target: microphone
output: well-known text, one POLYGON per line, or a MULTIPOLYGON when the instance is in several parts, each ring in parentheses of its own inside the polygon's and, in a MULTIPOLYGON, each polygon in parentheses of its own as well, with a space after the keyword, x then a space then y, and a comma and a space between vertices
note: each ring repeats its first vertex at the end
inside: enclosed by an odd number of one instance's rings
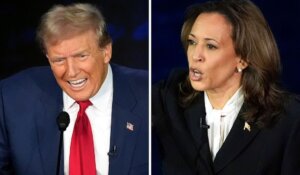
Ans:
POLYGON ((68 126, 70 122, 69 114, 67 112, 63 111, 61 112, 60 113, 57 118, 57 122, 59 129, 61 132, 65 131, 68 126))
POLYGON ((211 127, 208 125, 204 122, 203 123, 203 119, 204 118, 200 117, 200 128, 207 129, 208 129, 211 127))
POLYGON ((70 118, 68 113, 63 111, 61 112, 60 112, 57 118, 57 124, 60 131, 60 136, 59 147, 57 163, 56 175, 59 175, 60 165, 61 150, 63 139, 63 133, 66 129, 68 126, 70 122, 70 118))
POLYGON ((110 150, 107 154, 109 155, 107 156, 113 157, 111 156, 116 156, 117 154, 117 147, 115 144, 111 150, 110 148, 110 150))

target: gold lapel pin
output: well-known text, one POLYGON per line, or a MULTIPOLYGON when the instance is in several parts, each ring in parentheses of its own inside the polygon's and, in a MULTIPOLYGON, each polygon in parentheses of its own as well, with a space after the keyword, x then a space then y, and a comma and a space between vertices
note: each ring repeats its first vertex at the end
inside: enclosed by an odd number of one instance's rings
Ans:
POLYGON ((251 131, 251 127, 248 122, 245 122, 244 127, 243 129, 246 130, 246 129, 250 132, 251 131))

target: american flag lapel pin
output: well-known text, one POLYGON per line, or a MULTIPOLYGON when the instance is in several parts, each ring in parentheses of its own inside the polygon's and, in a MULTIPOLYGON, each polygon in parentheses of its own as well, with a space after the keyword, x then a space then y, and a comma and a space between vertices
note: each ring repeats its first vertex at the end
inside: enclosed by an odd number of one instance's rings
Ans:
POLYGON ((247 122, 245 122, 244 127, 243 129, 246 130, 246 129, 250 132, 251 131, 251 127, 249 123, 247 122))
POLYGON ((134 129, 134 125, 132 123, 128 122, 127 121, 126 127, 128 130, 133 131, 134 129))

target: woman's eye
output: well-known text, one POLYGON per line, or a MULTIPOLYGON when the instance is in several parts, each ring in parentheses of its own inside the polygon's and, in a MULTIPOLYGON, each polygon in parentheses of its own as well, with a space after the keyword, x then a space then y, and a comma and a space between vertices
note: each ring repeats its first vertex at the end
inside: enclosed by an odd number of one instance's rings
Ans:
POLYGON ((195 40, 189 39, 187 41, 189 46, 190 45, 196 45, 198 43, 194 41, 195 40))
POLYGON ((211 50, 217 49, 217 47, 215 45, 211 44, 207 44, 207 48, 211 50))

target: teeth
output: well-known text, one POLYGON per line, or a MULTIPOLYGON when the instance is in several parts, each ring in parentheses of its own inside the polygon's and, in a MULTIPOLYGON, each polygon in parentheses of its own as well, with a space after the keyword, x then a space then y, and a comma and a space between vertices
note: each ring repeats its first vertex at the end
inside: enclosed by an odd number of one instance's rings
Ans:
POLYGON ((76 80, 68 81, 71 86, 76 87, 81 87, 83 84, 84 86, 84 84, 86 81, 86 79, 78 79, 80 80, 76 80))
POLYGON ((198 77, 202 76, 201 75, 201 72, 195 69, 193 71, 195 76, 198 77))
POLYGON ((200 77, 201 75, 201 73, 194 72, 194 74, 196 77, 200 77))
POLYGON ((85 79, 80 79, 78 80, 68 81, 72 84, 76 84, 74 85, 78 84, 83 83, 81 82, 85 81, 85 79))

